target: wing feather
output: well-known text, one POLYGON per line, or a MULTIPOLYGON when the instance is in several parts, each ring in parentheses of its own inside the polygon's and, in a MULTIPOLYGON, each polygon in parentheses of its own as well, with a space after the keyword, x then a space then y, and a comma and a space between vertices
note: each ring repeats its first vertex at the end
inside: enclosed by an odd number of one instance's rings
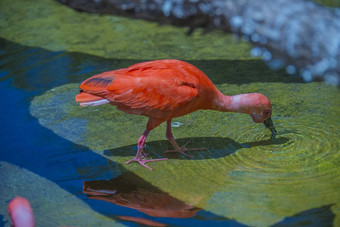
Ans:
POLYGON ((100 97, 107 95, 108 91, 107 90, 107 86, 108 86, 114 81, 115 77, 115 71, 109 71, 91 77, 81 83, 80 88, 82 90, 88 93, 95 95, 102 96, 100 97))
POLYGON ((195 86, 188 86, 186 83, 179 80, 177 78, 165 77, 163 72, 158 78, 154 76, 150 77, 146 76, 142 77, 131 77, 127 76, 123 77, 117 77, 113 83, 107 87, 109 94, 106 98, 112 102, 132 109, 156 110, 169 111, 181 106, 188 102, 198 95, 198 91, 195 86))
POLYGON ((140 63, 134 65, 127 68, 102 73, 89 78, 82 83, 80 87, 84 92, 109 100, 111 104, 115 105, 126 112, 142 114, 146 115, 152 111, 170 111, 179 108, 194 99, 199 93, 199 89, 202 78, 206 77, 203 73, 193 66, 187 63, 176 60, 160 60, 155 61, 140 63))

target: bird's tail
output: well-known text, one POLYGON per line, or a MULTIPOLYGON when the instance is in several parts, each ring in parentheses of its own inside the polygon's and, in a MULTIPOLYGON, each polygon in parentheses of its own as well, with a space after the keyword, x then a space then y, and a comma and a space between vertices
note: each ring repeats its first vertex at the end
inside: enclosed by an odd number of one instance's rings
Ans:
POLYGON ((80 103, 80 106, 84 107, 89 106, 96 106, 105 104, 110 102, 106 99, 104 99, 101 97, 84 92, 80 92, 75 98, 76 101, 80 103))

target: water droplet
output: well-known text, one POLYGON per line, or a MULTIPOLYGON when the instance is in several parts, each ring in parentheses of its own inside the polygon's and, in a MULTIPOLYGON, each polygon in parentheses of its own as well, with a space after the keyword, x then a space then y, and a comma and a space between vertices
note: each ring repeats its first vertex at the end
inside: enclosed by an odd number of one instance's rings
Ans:
POLYGON ((313 70, 315 74, 322 74, 326 71, 329 66, 329 62, 328 59, 323 59, 323 60, 318 62, 313 66, 313 70))
POLYGON ((304 70, 302 73, 302 78, 303 76, 304 81, 309 82, 311 82, 313 78, 313 77, 312 73, 308 70, 304 70))
POLYGON ((255 47, 251 49, 250 54, 252 57, 259 57, 262 53, 262 52, 261 48, 257 47, 255 47))
POLYGON ((177 8, 174 8, 173 12, 175 17, 179 18, 183 18, 185 14, 185 12, 179 7, 175 7, 177 8))
POLYGON ((269 61, 272 57, 272 55, 269 51, 265 50, 262 54, 262 59, 265 61, 269 61))
POLYGON ((246 21, 242 27, 242 29, 241 29, 244 34, 249 35, 252 33, 253 33, 254 29, 254 25, 252 21, 251 20, 247 20, 249 21, 246 21))
POLYGON ((162 7, 162 12, 163 12, 165 16, 170 16, 171 9, 172 5, 172 2, 170 1, 165 1, 165 2, 162 7))
POLYGON ((230 23, 233 27, 238 28, 242 25, 243 21, 243 19, 239 16, 234 16, 230 19, 230 23))
POLYGON ((288 65, 286 68, 286 72, 291 75, 296 73, 296 67, 293 65, 288 65))
POLYGON ((255 9, 253 13, 252 11, 252 18, 256 21, 260 21, 264 19, 264 15, 263 12, 260 12, 256 10, 255 9))
POLYGON ((181 123, 176 121, 177 122, 172 122, 171 125, 173 127, 179 127, 184 124, 181 123))
POLYGON ((209 13, 211 9, 211 5, 207 3, 200 3, 199 5, 199 9, 204 13, 209 13))
POLYGON ((256 33, 255 33, 251 35, 251 40, 254 42, 259 42, 260 38, 260 35, 256 33))

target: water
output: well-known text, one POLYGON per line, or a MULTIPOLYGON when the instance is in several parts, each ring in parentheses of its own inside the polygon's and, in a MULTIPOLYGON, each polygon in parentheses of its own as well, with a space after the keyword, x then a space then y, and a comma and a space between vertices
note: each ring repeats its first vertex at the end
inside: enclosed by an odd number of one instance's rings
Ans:
MULTIPOLYGON (((115 28, 123 33, 137 28, 130 20, 111 17, 91 17, 86 14, 77 14, 52 2, 40 1, 41 13, 51 12, 46 20, 33 19, 35 6, 24 2, 27 16, 35 23, 30 24, 28 19, 20 24, 15 22, 18 18, 7 16, 1 23, 14 23, 11 27, 7 27, 0 40, 1 50, 0 83, 2 93, 0 171, 1 186, 0 193, 0 225, 10 226, 6 208, 8 201, 18 195, 24 196, 31 202, 38 226, 117 226, 136 226, 140 224, 155 226, 205 226, 209 224, 219 226, 268 226, 275 225, 340 226, 340 89, 319 82, 303 83, 301 78, 285 74, 285 70, 272 71, 258 59, 249 57, 250 47, 243 43, 235 44, 229 35, 225 40, 220 33, 205 36, 196 31, 191 38, 172 33, 182 30, 137 22, 139 26, 148 26, 150 34, 157 31, 147 42, 152 42, 152 48, 145 47, 138 39, 142 39, 142 33, 125 38, 132 46, 122 43, 124 51, 115 53, 118 39, 97 50, 96 46, 106 43, 106 39, 93 43, 86 37, 88 29, 76 31, 71 26, 70 31, 61 31, 54 27, 60 18, 51 18, 62 13, 64 19, 78 24, 87 19, 103 23, 98 29, 118 23, 115 28), (185 59, 205 72, 223 93, 231 95, 248 92, 261 92, 269 97, 273 105, 273 121, 279 133, 274 141, 270 139, 270 131, 261 124, 254 124, 250 117, 242 114, 199 111, 176 119, 176 127, 172 130, 180 146, 191 140, 189 147, 205 147, 209 149, 189 153, 195 157, 191 159, 175 154, 163 154, 172 146, 165 140, 165 124, 149 133, 146 152, 152 157, 169 157, 168 161, 148 164, 155 170, 150 171, 136 164, 124 165, 126 161, 134 156, 138 137, 143 133, 147 118, 125 114, 108 105, 96 107, 81 108, 74 100, 80 82, 91 75, 104 71, 128 66, 137 62, 164 57, 185 59), (31 30, 39 24, 46 24, 39 30, 31 30), (211 38, 217 39, 213 44, 206 45, 211 38), (158 41, 159 36, 171 38, 158 41)), ((3 16, 15 9, 21 11, 20 7, 7 3, 3 16)))

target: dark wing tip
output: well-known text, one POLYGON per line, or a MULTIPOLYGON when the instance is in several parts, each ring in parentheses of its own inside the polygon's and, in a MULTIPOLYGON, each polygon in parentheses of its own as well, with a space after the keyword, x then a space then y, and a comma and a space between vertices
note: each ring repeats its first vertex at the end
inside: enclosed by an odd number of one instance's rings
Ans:
POLYGON ((106 87, 112 82, 113 78, 89 78, 88 80, 84 81, 82 85, 94 87, 106 87))

